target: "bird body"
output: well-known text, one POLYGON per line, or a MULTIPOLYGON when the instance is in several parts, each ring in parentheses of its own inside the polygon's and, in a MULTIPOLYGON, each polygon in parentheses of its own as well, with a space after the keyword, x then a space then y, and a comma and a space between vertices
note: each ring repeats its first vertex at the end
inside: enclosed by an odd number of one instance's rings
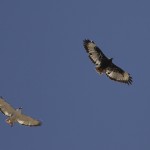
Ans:
POLYGON ((0 111, 5 115, 9 117, 6 119, 6 123, 7 123, 12 127, 15 122, 17 122, 21 124, 21 125, 32 126, 40 126, 42 123, 38 120, 32 118, 26 115, 22 114, 21 110, 23 109, 21 108, 15 109, 9 104, 1 97, 0 100, 0 111))
POLYGON ((86 39, 83 41, 83 45, 86 51, 89 55, 90 60, 95 64, 95 68, 98 73, 100 74, 105 73, 107 76, 108 77, 112 80, 128 84, 132 84, 132 78, 129 73, 125 72, 124 70, 117 66, 112 62, 113 58, 107 58, 99 47, 97 47, 97 45, 92 41, 88 39, 86 39))

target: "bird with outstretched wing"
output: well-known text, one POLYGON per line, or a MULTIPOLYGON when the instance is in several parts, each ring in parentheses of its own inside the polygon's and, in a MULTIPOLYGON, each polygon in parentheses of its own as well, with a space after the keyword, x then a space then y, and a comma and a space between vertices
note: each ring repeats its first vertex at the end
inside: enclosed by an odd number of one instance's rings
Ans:
POLYGON ((100 48, 98 47, 97 46, 94 42, 88 39, 86 39, 83 41, 83 45, 91 60, 95 65, 95 67, 96 71, 100 74, 104 73, 112 80, 128 84, 132 84, 132 78, 129 73, 128 73, 119 67, 117 66, 112 62, 113 58, 110 58, 110 59, 106 57, 100 48))
POLYGON ((6 120, 7 123, 12 127, 15 122, 17 122, 22 125, 29 126, 40 126, 42 124, 41 121, 34 119, 28 116, 21 113, 21 109, 22 109, 21 107, 17 109, 15 109, 9 104, 1 97, 0 98, 0 111, 5 115, 9 117, 6 120))

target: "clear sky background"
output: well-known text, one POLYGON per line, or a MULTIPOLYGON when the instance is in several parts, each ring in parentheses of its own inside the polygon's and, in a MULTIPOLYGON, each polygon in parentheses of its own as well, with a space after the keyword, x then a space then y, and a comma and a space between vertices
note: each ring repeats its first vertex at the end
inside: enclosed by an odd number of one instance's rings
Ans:
POLYGON ((4 97, 10 104, 16 108, 22 106, 24 113, 42 121, 43 125, 41 127, 31 128, 15 124, 13 128, 5 123, 6 117, 0 113, 0 150, 39 150, 43 149, 58 150, 150 150, 150 81, 149 77, 150 73, 149 65, 150 45, 150 1, 146 0, 141 1, 139 0, 73 0, 24 0, 1 0, 0 5, 0 95, 4 97), (109 80, 105 75, 99 76, 95 71, 94 66, 89 59, 83 47, 83 39, 88 38, 95 41, 98 46, 102 49, 106 56, 114 58, 114 63, 121 67, 132 75, 134 83, 130 86, 109 80))

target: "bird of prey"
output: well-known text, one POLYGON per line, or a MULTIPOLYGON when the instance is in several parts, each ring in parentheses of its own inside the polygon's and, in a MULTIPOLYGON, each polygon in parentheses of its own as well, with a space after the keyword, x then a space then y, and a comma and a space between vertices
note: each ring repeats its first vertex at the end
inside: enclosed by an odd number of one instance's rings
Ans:
POLYGON ((21 109, 22 109, 21 107, 17 109, 15 109, 9 104, 1 97, 0 98, 0 111, 5 115, 9 117, 6 119, 6 123, 7 123, 12 127, 15 122, 17 122, 22 125, 31 126, 40 126, 41 124, 42 123, 38 120, 32 118, 21 113, 21 109))
POLYGON ((107 58, 99 47, 96 47, 98 46, 94 43, 95 42, 88 39, 86 39, 83 41, 83 45, 91 60, 95 65, 95 67, 96 71, 100 74, 104 73, 112 80, 128 84, 132 84, 132 78, 129 73, 128 73, 119 67, 117 66, 112 62, 113 58, 107 58))

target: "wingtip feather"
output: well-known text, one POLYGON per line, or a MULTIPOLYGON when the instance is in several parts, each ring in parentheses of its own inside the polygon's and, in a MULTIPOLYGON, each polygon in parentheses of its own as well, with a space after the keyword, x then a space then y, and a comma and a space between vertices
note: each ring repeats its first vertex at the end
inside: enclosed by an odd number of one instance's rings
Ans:
POLYGON ((94 41, 88 39, 84 39, 83 41, 83 45, 87 52, 89 51, 88 48, 89 43, 91 43, 95 44, 94 41))

